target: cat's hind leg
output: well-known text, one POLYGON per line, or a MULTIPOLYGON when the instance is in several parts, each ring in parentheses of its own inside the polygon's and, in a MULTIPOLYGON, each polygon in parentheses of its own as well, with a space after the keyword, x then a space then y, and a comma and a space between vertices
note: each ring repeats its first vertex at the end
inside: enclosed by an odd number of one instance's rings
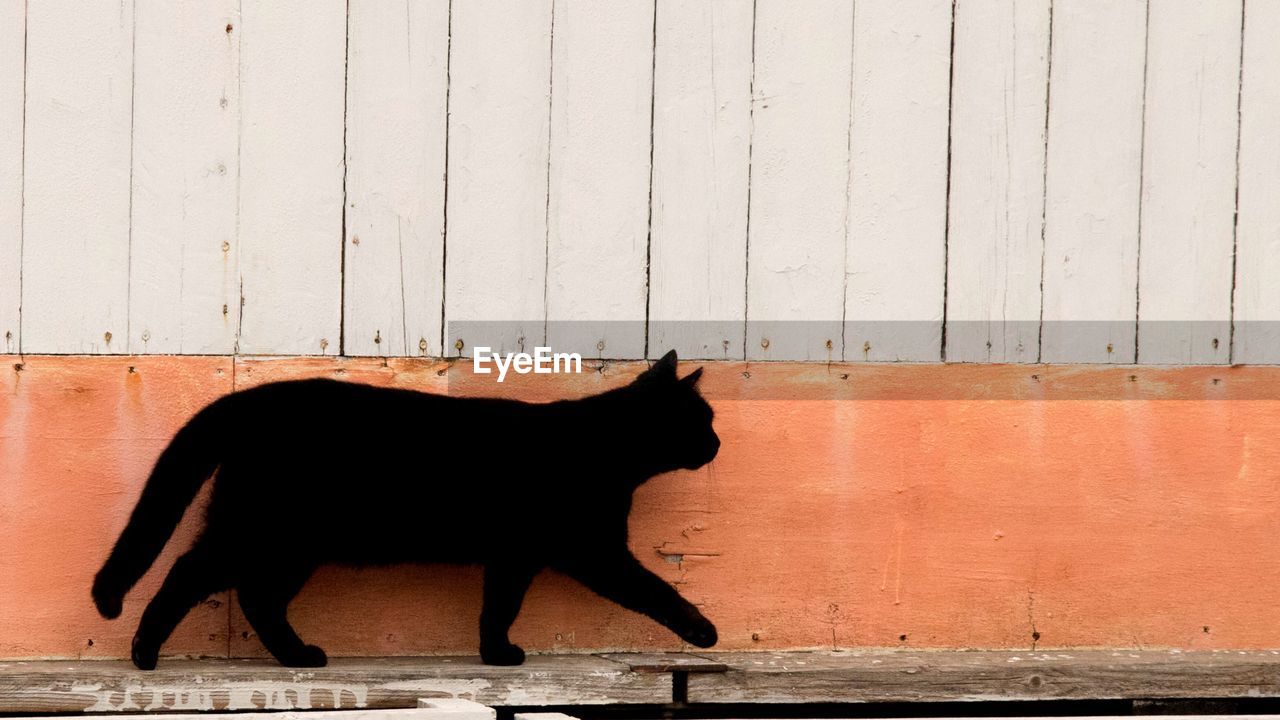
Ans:
POLYGON ((309 567, 284 567, 280 569, 261 569, 243 578, 237 588, 239 601, 246 618, 266 648, 282 665, 290 667, 323 667, 327 662, 327 655, 320 647, 306 644, 298 635, 287 619, 287 609, 290 602, 302 588, 314 569, 309 567))
POLYGON ((483 662, 490 665, 518 665, 524 662, 525 654, 523 650, 509 641, 508 631, 518 614, 528 587, 541 568, 536 566, 516 563, 487 564, 484 571, 483 602, 480 623, 480 651, 483 662))
POLYGON ((650 617, 671 630, 684 640, 700 648, 712 647, 718 640, 716 628, 696 607, 681 596, 673 587, 660 577, 642 566, 627 549, 611 552, 599 552, 574 559, 560 569, 598 594, 627 608, 650 617))
POLYGON ((208 539, 201 539, 185 554, 176 561, 159 590, 145 609, 132 642, 131 659, 140 670, 155 669, 160 648, 180 622, 195 605, 214 593, 226 589, 228 585, 224 569, 208 539))

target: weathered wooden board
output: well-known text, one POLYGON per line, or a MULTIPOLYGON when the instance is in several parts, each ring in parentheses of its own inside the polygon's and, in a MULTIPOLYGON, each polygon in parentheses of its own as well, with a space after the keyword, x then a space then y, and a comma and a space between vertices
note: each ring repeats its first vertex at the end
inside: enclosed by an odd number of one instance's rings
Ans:
POLYGON ((1142 122, 1147 0, 1065 0, 1054 4, 1047 157, 1043 299, 1042 359, 1047 362, 1134 362, 1136 353, 1138 237, 1142 152, 1142 122))
POLYGON ((1039 345, 1043 241, 1045 140, 1048 80, 1050 0, 999 0, 992 2, 964 2, 956 3, 951 138, 946 335, 945 360, 963 362, 1037 362, 1039 345))
POLYGON ((17 353, 20 347, 20 334, 23 168, 26 5, 25 0, 3 0, 0 4, 0 129, 0 203, 0 348, 6 353, 17 353))
POLYGON ((470 355, 472 347, 487 346, 497 352, 531 351, 543 343, 546 315, 547 211, 548 156, 551 91, 551 50, 552 0, 512 3, 501 0, 482 0, 454 4, 451 64, 447 265, 445 276, 446 355, 470 355))
POLYGON ((450 21, 448 0, 430 0, 402 5, 373 0, 352 0, 349 4, 346 113, 346 200, 343 332, 345 355, 399 356, 440 355, 442 321, 447 84, 450 21))
POLYGON ((133 0, 89 5, 73 0, 27 3, 26 83, 22 239, 23 351, 41 353, 118 353, 126 350, 128 329, 130 226, 130 157, 134 8, 133 0))
MULTIPOLYGON (((421 700, 417 708, 335 710, 331 711, 309 711, 287 710, 272 712, 270 716, 273 720, 492 720, 496 715, 496 711, 481 704, 459 699, 445 699, 436 701, 421 700)), ((155 720, 239 720, 238 714, 229 712, 183 713, 156 712, 147 716, 155 720)), ((77 716, 85 720, 102 720, 119 717, 121 713, 77 716)), ((20 720, 34 720, 35 716, 24 718, 18 716, 20 720)))
POLYGON ((851 116, 844 299, 844 359, 850 361, 936 361, 941 358, 945 275, 952 11, 951 0, 901 0, 894 2, 854 3, 851 116))
POLYGON ((714 0, 692 3, 681 0, 658 0, 655 54, 651 272, 649 299, 649 345, 651 357, 675 348, 681 358, 742 359, 744 350, 747 201, 750 159, 753 8, 751 0, 714 0))
POLYGON ((1280 74, 1274 70, 1280 66, 1280 0, 1254 0, 1249 3, 1244 20, 1243 72, 1240 106, 1239 184, 1236 271, 1236 288, 1234 302, 1234 342, 1232 362, 1280 364, 1280 282, 1280 213, 1280 135, 1275 129, 1280 126, 1280 74))
POLYGON ((245 0, 241 5, 243 30, 241 41, 240 249, 239 264, 241 278, 239 351, 251 354, 340 354, 340 338, 345 86, 347 6, 344 0, 245 0))
MULTIPOLYGON (((121 619, 109 622, 98 616, 88 595, 93 578, 125 524, 154 461, 177 428, 205 404, 232 390, 232 358, 152 356, 126 357, 32 357, 5 356, 0 364, 0 545, 10 549, 0 554, 0 657, 126 657, 145 602, 153 595, 176 557, 190 544, 204 498, 198 500, 164 552, 127 598, 121 619)), ((175 654, 225 654, 228 644, 228 606, 225 592, 197 605, 164 649, 175 654)))
POLYGON ((618 0, 604 4, 588 0, 556 0, 554 8, 551 130, 546 287, 547 344, 559 351, 599 358, 644 358, 646 314, 654 22, 655 0, 618 0))
MULTIPOLYGON (((532 656, 520 667, 487 667, 474 658, 394 658, 333 661, 329 667, 302 672, 263 662, 212 660, 166 662, 157 671, 141 673, 122 662, 37 662, 0 664, 0 712, 149 712, 166 719, 173 712, 219 712, 253 710, 369 710, 437 705, 440 713, 478 712, 462 702, 515 706, 670 703, 673 683, 669 674, 632 672, 625 664, 591 655, 532 656)), ((1280 674, 1280 656, 1274 651, 1207 652, 1119 650, 966 651, 873 650, 837 652, 753 652, 709 654, 729 667, 727 672, 688 673, 689 703, 768 703, 1059 700, 1274 697, 1280 674)))
POLYGON ((758 0, 756 7, 751 183, 747 261, 747 317, 746 358, 752 360, 840 360, 844 297, 846 215, 848 190, 853 4, 842 0, 810 0, 801 8, 789 0, 758 0))
POLYGON ((656 673, 685 672, 725 672, 729 667, 717 658, 685 653, 603 653, 601 657, 626 664, 633 672, 656 673))
POLYGON ((1138 303, 1137 360, 1141 363, 1175 364, 1226 363, 1229 359, 1235 220, 1242 1, 1158 0, 1150 4, 1148 39, 1138 303))
POLYGON ((945 701, 1148 698, 1219 698, 1280 696, 1280 651, 1205 652, 1122 650, 964 651, 919 651, 885 650, 799 653, 738 653, 714 655, 731 667, 724 674, 690 674, 687 699, 692 703, 742 702, 773 703, 945 701))
MULTIPOLYGON (((707 363, 701 386, 713 404, 723 450, 709 469, 657 477, 637 492, 630 524, 631 548, 645 565, 676 585, 718 625, 722 650, 908 645, 1016 648, 1032 645, 1221 648, 1280 647, 1280 555, 1274 542, 1280 504, 1280 440, 1261 429, 1280 424, 1280 367, 1189 368, 907 364, 707 363), (779 467, 798 480, 779 484, 779 467)), ((321 376, 430 391, 536 400, 574 397, 623 385, 647 366, 644 362, 609 363, 577 375, 509 377, 504 384, 470 373, 470 364, 416 359, 237 359, 198 357, 85 358, 5 356, 0 368, 0 546, 28 549, 0 555, 0 657, 120 658, 126 655, 139 611, 199 523, 194 514, 126 604, 126 618, 109 622, 98 618, 86 594, 93 574, 127 518, 151 463, 172 434, 195 410, 224 392, 276 380, 321 376)), ((481 582, 477 568, 429 566, 321 570, 289 609, 301 635, 336 657, 475 653, 481 582)), ((676 635, 552 572, 536 579, 511 638, 531 651, 563 652, 619 648, 663 651, 683 648, 676 635)), ((264 651, 233 603, 221 595, 198 607, 165 650, 176 655, 261 656, 264 651)), ((419 453, 443 451, 425 435, 419 453)))
POLYGON ((577 704, 666 703, 672 698, 670 675, 632 672, 623 664, 590 655, 532 656, 520 667, 483 666, 477 658, 332 659, 327 667, 302 671, 282 667, 272 661, 216 660, 166 660, 153 672, 140 672, 124 661, 0 663, 0 712, 142 712, 415 708, 420 698, 461 698, 488 705, 544 706, 577 704))
POLYGON ((235 348, 239 302, 238 231, 240 21, 238 0, 178 4, 163 0, 135 0, 134 85, 132 136, 132 191, 128 352, 136 353, 230 354, 235 348))

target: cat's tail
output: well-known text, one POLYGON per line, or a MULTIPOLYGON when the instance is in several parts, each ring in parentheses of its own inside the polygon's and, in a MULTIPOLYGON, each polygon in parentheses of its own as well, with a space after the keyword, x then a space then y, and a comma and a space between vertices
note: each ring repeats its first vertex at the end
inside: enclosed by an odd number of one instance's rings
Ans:
POLYGON ((181 428, 159 458, 149 477, 127 524, 106 562, 96 575, 92 589, 92 596, 100 615, 109 619, 120 616, 124 596, 150 567, 174 531, 187 507, 219 464, 219 442, 225 435, 231 397, 225 397, 204 408, 181 428))

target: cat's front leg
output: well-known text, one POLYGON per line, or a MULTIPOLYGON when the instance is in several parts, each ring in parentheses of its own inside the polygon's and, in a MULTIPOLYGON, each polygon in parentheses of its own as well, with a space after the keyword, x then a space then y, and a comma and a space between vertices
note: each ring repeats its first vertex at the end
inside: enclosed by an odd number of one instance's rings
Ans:
POLYGON ((528 587, 541 568, 530 564, 520 563, 493 563, 485 566, 484 575, 483 603, 480 622, 480 652, 483 662, 490 665, 518 665, 524 662, 525 654, 523 650, 509 641, 508 631, 518 614, 528 587))
POLYGON ((600 595, 630 609, 650 617, 671 630, 684 640, 700 648, 707 648, 716 644, 718 636, 715 626, 691 603, 684 598, 662 578, 642 566, 628 550, 618 552, 593 554, 575 559, 561 569, 600 595))

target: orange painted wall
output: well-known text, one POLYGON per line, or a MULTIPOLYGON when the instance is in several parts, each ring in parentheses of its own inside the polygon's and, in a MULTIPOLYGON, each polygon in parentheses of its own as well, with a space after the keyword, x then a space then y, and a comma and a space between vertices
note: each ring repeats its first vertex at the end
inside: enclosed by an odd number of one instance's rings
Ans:
MULTIPOLYGON (((966 647, 1163 646, 1185 648, 1280 648, 1280 368, 1150 368, 941 365, 712 364, 702 383, 715 406, 724 449, 710 468, 658 478, 640 490, 632 519, 633 549, 646 564, 680 586, 720 626, 723 649, 883 646, 966 647)), ((599 390, 628 381, 643 364, 616 363, 575 376, 516 376, 500 386, 460 365, 415 360, 245 359, 184 357, 7 357, 0 367, 0 657, 124 657, 140 609, 191 530, 189 522, 114 623, 98 619, 87 596, 91 578, 126 519, 147 471, 170 434, 203 403, 234 388, 279 379, 320 375, 441 391, 549 399, 599 390)), ((302 635, 336 655, 475 653, 480 574, 472 568, 322 570, 294 604, 292 614, 302 635)), ((679 648, 678 639, 656 625, 612 606, 563 578, 549 574, 538 579, 512 635, 529 649, 679 648)), ((174 654, 253 656, 263 652, 233 603, 220 596, 197 608, 165 650, 174 654)), ((423 469, 432 465, 431 427, 423 423, 423 469)), ((573 517, 530 517, 530 523, 573 522, 573 517)))

